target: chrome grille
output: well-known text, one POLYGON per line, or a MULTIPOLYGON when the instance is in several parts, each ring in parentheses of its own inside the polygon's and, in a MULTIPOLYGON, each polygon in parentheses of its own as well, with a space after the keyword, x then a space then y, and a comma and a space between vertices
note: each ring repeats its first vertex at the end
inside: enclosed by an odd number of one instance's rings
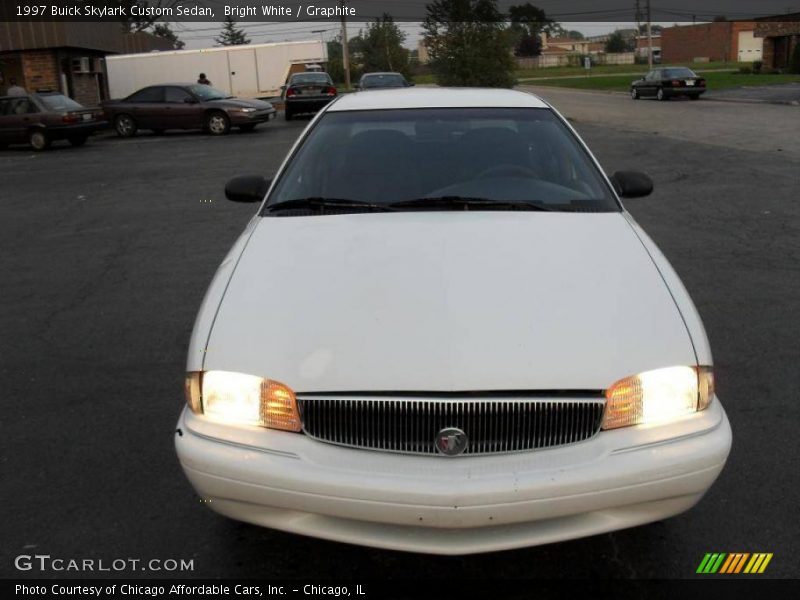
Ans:
POLYGON ((603 397, 557 399, 551 398, 438 398, 310 395, 298 397, 304 432, 313 438, 334 444, 392 452, 423 454, 436 454, 435 437, 443 428, 458 427, 469 437, 465 455, 476 455, 516 452, 567 445, 591 438, 599 431, 604 405, 603 397))

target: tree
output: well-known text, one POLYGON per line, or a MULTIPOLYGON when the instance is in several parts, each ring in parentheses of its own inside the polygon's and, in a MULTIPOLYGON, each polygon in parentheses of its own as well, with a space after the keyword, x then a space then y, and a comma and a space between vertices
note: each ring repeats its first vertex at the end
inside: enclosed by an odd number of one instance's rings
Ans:
POLYGON ((424 33, 424 42, 428 50, 430 67, 440 85, 460 86, 511 87, 516 83, 513 74, 515 63, 511 51, 515 42, 507 30, 504 17, 497 8, 497 0, 434 0, 427 5, 427 14, 422 26, 424 33))
POLYGON ((366 31, 360 33, 361 42, 361 50, 363 58, 362 64, 365 72, 376 71, 391 71, 400 72, 407 76, 409 75, 409 51, 402 46, 407 36, 394 22, 391 16, 385 13, 384 15, 368 25, 366 31))
POLYGON ((511 6, 509 9, 510 29, 517 37, 515 52, 516 56, 538 56, 541 52, 541 32, 551 21, 547 19, 544 10, 527 3, 523 5, 511 6))
POLYGON ((169 40, 175 49, 182 49, 185 45, 171 29, 168 23, 157 23, 159 17, 150 15, 144 16, 147 11, 140 9, 153 8, 173 8, 182 2, 180 0, 115 0, 116 4, 123 9, 120 20, 124 32, 129 33, 146 32, 169 40), (140 7, 136 15, 132 15, 134 6, 140 7))
POLYGON ((224 46, 239 45, 245 45, 250 43, 243 30, 236 27, 236 23, 231 16, 225 17, 223 28, 219 37, 215 38, 215 41, 219 44, 224 46))
POLYGON ((627 42, 619 31, 614 31, 609 37, 605 44, 605 52, 610 53, 616 53, 625 52, 628 46, 627 42))
POLYGON ((571 30, 567 32, 567 37, 572 40, 584 40, 585 38, 584 34, 583 34, 579 31, 575 30, 571 30))
MULTIPOLYGON (((344 82, 345 78, 343 64, 343 59, 341 37, 337 36, 332 40, 327 43, 328 56, 327 71, 334 82, 340 84, 344 82)), ((348 38, 348 47, 350 58, 350 72, 352 80, 357 80, 363 72, 360 62, 360 57, 364 55, 362 51, 363 45, 363 41, 359 35, 348 38)))
POLYGON ((789 70, 792 73, 796 74, 800 74, 800 43, 796 43, 790 59, 789 70))
POLYGON ((156 36, 161 37, 170 41, 175 49, 180 49, 184 48, 185 44, 171 29, 168 23, 158 23, 153 26, 152 34, 156 36))

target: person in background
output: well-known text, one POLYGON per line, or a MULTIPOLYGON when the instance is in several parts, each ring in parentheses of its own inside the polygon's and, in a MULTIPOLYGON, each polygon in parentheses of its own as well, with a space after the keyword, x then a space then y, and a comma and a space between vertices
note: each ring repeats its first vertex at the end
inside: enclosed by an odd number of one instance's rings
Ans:
POLYGON ((210 80, 206 77, 205 73, 200 73, 197 82, 199 84, 207 85, 211 86, 212 84, 210 80))
POLYGON ((9 77, 9 86, 6 92, 6 96, 23 96, 27 95, 26 90, 22 87, 18 85, 16 79, 13 77, 9 77))

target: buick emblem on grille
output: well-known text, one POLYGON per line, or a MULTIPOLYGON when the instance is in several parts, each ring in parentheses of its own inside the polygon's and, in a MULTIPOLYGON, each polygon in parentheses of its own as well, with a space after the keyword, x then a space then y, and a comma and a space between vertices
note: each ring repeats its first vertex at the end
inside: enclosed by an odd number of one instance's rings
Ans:
POLYGON ((435 441, 435 446, 440 453, 449 456, 456 456, 461 454, 466 450, 468 439, 464 431, 458 428, 443 428, 437 435, 435 441))

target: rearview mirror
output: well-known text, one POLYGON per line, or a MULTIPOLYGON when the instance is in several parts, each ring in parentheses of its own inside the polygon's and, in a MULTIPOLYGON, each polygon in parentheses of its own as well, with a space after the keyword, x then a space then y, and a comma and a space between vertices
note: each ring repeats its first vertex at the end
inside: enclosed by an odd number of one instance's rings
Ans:
POLYGON ((618 171, 613 174, 610 179, 615 189, 620 196, 626 198, 642 197, 651 194, 653 190, 653 181, 649 176, 643 173, 635 171, 618 171))
POLYGON ((271 180, 259 175, 244 175, 232 178, 225 184, 225 194, 227 199, 234 202, 246 203, 261 202, 266 194, 270 186, 271 180))

